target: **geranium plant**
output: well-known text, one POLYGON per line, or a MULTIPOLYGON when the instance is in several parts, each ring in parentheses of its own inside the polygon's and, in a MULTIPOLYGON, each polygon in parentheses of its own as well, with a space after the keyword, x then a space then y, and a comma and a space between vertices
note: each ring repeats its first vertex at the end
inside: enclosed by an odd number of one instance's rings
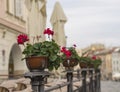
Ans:
POLYGON ((47 35, 48 39, 51 39, 48 41, 49 40, 41 42, 38 40, 40 40, 40 36, 37 36, 33 38, 35 39, 33 40, 37 39, 37 42, 34 43, 34 41, 33 42, 32 44, 29 43, 29 39, 27 35, 25 34, 20 34, 18 37, 17 41, 19 45, 21 45, 25 46, 25 48, 22 53, 26 56, 23 58, 23 59, 34 56, 44 56, 48 57, 48 64, 49 62, 48 67, 49 70, 58 69, 58 68, 60 65, 61 61, 60 57, 58 53, 60 52, 60 46, 51 38, 49 37, 52 36, 53 36, 54 32, 48 28, 46 30, 45 28, 44 34, 47 35))
POLYGON ((80 57, 80 63, 79 64, 81 68, 88 68, 90 66, 91 58, 92 57, 89 57, 90 50, 86 50, 88 51, 83 52, 81 56, 80 57))
POLYGON ((91 59, 90 57, 86 56, 81 56, 80 59, 80 63, 86 63, 88 65, 90 63, 91 59))
POLYGON ((80 58, 80 62, 82 66, 82 63, 86 64, 86 68, 93 68, 97 69, 99 66, 100 64, 101 66, 102 60, 97 56, 92 54, 94 53, 91 53, 91 50, 86 50, 88 51, 84 52, 80 58))
POLYGON ((84 62, 84 63, 88 64, 91 59, 89 56, 89 51, 91 50, 88 50, 83 53, 82 54, 80 57, 80 62, 84 62))
POLYGON ((101 65, 102 61, 101 58, 95 55, 93 55, 92 57, 91 55, 91 59, 90 63, 94 65, 92 66, 96 69, 99 69, 97 68, 101 65))
POLYGON ((61 50, 61 54, 62 52, 61 57, 63 61, 67 59, 75 59, 77 61, 81 60, 80 59, 79 54, 78 56, 78 52, 77 54, 75 47, 76 49, 76 45, 75 44, 71 47, 62 47, 61 50))

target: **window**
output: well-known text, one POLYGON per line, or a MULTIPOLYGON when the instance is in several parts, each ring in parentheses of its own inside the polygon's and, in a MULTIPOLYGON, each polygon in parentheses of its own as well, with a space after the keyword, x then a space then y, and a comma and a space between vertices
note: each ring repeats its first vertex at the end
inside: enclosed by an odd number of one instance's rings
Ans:
POLYGON ((22 9, 23 1, 25 0, 7 0, 6 5, 7 12, 18 17, 21 17, 22 15, 22 9))
POLYGON ((24 0, 16 0, 14 1, 15 11, 15 15, 19 17, 23 16, 22 15, 22 1, 24 0))
POLYGON ((3 65, 5 65, 5 50, 2 50, 2 57, 3 65))

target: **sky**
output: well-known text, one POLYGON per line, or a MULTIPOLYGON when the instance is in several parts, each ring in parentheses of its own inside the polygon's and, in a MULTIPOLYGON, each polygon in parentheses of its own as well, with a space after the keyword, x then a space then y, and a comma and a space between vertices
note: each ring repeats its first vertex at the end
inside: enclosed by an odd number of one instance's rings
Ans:
POLYGON ((106 47, 119 46, 120 46, 120 0, 47 0, 47 27, 52 27, 50 23, 50 19, 53 9, 54 5, 56 1, 59 1, 62 7, 67 18, 67 21, 65 25, 65 34, 67 37, 67 46, 72 46, 70 45, 75 44, 78 46, 76 47, 82 48, 86 47, 92 44, 100 43, 105 45, 106 47))

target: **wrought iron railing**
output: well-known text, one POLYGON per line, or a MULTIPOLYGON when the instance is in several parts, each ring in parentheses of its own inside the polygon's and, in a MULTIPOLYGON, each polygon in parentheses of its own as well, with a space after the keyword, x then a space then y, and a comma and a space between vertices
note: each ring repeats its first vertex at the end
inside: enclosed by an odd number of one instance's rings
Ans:
MULTIPOLYGON (((45 87, 47 84, 46 79, 48 78, 46 77, 50 75, 50 73, 45 71, 39 72, 29 72, 25 74, 25 77, 27 77, 31 79, 31 84, 32 88, 34 91, 35 92, 50 92, 55 90, 62 89, 66 87, 66 91, 60 91, 63 92, 101 92, 100 77, 100 71, 99 69, 95 70, 91 68, 92 69, 88 68, 87 69, 73 70, 67 70, 62 72, 66 73, 66 76, 64 80, 64 83, 60 83, 53 86, 51 84, 49 87, 45 88, 45 87)), ((23 75, 11 75, 18 78, 22 76, 23 78, 23 75)), ((0 75, 1 76, 9 76, 7 75, 0 75)), ((56 90, 55 92, 57 92, 56 90)))
POLYGON ((50 92, 57 89, 63 89, 61 88, 65 87, 67 88, 67 92, 101 92, 100 79, 100 71, 99 69, 95 70, 91 68, 92 69, 83 69, 77 70, 73 71, 75 70, 70 70, 64 71, 66 74, 66 81, 64 83, 58 84, 54 86, 51 85, 50 87, 46 88, 45 87, 45 80, 44 80, 47 76, 51 75, 49 73, 44 71, 45 72, 29 72, 25 74, 25 77, 27 77, 31 79, 31 82, 32 88, 34 91, 35 92, 50 92), (74 75, 75 71, 77 73, 76 78, 75 80, 74 78, 75 76, 74 75), (78 84, 76 86, 76 82, 80 84, 78 84), (72 87, 76 87, 75 89, 72 87))

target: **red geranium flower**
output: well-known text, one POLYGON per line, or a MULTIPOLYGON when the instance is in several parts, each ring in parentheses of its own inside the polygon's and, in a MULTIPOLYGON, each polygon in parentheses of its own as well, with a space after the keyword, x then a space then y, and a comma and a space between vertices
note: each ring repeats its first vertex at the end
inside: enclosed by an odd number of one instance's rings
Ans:
POLYGON ((66 49, 66 47, 62 47, 61 52, 62 52, 67 56, 65 57, 70 58, 71 54, 71 51, 66 49))
POLYGON ((18 45, 19 44, 24 44, 24 42, 29 41, 28 36, 24 34, 20 34, 17 38, 18 45))
POLYGON ((96 56, 92 56, 92 59, 95 60, 97 59, 96 56))
POLYGON ((61 52, 65 52, 66 51, 66 47, 62 47, 61 52))
POLYGON ((80 58, 77 52, 76 51, 75 46, 77 45, 72 45, 72 47, 61 47, 61 57, 63 61, 66 60, 70 59, 74 59, 78 61, 80 60, 80 58))
POLYGON ((55 32, 49 29, 51 28, 48 28, 44 30, 44 34, 53 35, 54 33, 55 32))
POLYGON ((66 57, 69 58, 70 58, 71 54, 71 53, 68 49, 65 53, 66 57))

